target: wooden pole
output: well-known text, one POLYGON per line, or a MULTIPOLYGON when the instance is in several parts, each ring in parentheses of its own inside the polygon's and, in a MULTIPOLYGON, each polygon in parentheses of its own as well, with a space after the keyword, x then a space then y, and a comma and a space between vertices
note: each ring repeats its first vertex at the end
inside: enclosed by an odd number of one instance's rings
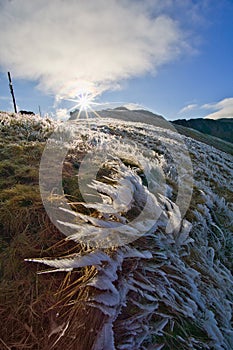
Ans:
POLYGON ((12 81, 11 78, 10 72, 8 72, 9 85, 11 94, 12 96, 14 108, 15 113, 17 113, 17 108, 14 94, 12 81))

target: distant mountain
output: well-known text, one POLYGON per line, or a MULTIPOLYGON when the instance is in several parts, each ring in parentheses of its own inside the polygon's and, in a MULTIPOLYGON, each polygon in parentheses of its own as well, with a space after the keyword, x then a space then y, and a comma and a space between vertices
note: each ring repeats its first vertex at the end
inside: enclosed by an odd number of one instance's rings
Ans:
MULTIPOLYGON (((149 111, 141 109, 134 110, 130 110, 124 106, 121 106, 116 108, 97 111, 97 114, 88 111, 88 115, 90 119, 96 118, 98 114, 100 118, 106 118, 117 119, 125 121, 141 123, 144 123, 156 126, 169 128, 169 124, 164 117, 149 111)), ((72 121, 78 119, 88 119, 85 111, 74 110, 76 111, 70 112, 70 116, 69 120, 72 121)))
POLYGON ((227 118, 215 120, 210 119, 196 118, 198 119, 193 119, 187 120, 183 119, 179 119, 172 122, 173 124, 194 129, 205 134, 217 137, 223 140, 228 142, 233 143, 233 118, 227 118))
POLYGON ((175 127, 179 134, 189 137, 195 140, 206 144, 216 148, 217 149, 226 153, 233 155, 233 143, 228 142, 214 136, 208 135, 191 128, 176 124, 175 127))

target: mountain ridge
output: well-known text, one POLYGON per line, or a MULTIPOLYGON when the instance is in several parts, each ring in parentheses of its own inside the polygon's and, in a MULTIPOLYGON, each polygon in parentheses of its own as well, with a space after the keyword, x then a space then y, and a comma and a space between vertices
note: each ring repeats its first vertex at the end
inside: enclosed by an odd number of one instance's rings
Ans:
POLYGON ((215 120, 213 119, 195 118, 197 119, 192 119, 188 120, 184 119, 179 119, 171 122, 175 125, 182 125, 180 126, 191 128, 208 135, 214 136, 224 140, 228 142, 233 143, 233 118, 224 118, 215 120))

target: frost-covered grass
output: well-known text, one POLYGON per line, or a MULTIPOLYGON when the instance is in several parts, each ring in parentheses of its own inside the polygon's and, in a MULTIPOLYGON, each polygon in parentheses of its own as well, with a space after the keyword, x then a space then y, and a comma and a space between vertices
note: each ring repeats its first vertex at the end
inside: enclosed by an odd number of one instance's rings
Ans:
POLYGON ((172 131, 153 126, 108 119, 87 125, 80 122, 77 129, 71 122, 64 132, 62 123, 55 142, 61 142, 63 137, 67 153, 63 169, 63 187, 71 208, 58 207, 61 227, 70 227, 70 235, 66 238, 50 223, 40 199, 38 183, 38 169, 44 143, 56 126, 53 122, 25 116, 11 116, 2 114, 0 178, 2 190, 0 208, 3 228, 1 280, 3 329, 1 337, 7 346, 19 349, 35 346, 39 349, 51 348, 82 349, 229 349, 233 348, 232 312, 233 292, 232 264, 233 250, 232 227, 232 156, 190 138, 184 138, 189 152, 185 152, 181 137, 172 131), (90 191, 96 190, 102 201, 85 202, 78 186, 77 176, 86 152, 92 154, 97 149, 109 155, 98 171, 96 179, 91 179, 90 191), (178 197, 180 189, 179 177, 183 178, 183 199, 187 199, 192 183, 192 172, 194 177, 192 200, 183 218, 184 205, 178 197), (23 262, 24 258, 49 266, 47 270, 28 262, 23 262), (36 126, 36 140, 30 140, 36 126), (36 269, 43 273, 36 277, 36 269), (135 240, 129 240, 130 235, 134 235, 135 240))
POLYGON ((206 144, 214 147, 223 152, 233 155, 233 148, 232 144, 219 138, 209 135, 205 134, 194 129, 188 128, 177 124, 173 124, 179 133, 180 133, 195 140, 199 141, 206 144))
POLYGON ((30 116, 22 114, 17 114, 4 112, 0 112, 0 127, 1 133, 7 140, 8 136, 11 140, 15 140, 17 141, 21 140, 28 141, 45 141, 51 133, 53 129, 54 122, 48 118, 41 118, 37 115, 30 115, 30 116))

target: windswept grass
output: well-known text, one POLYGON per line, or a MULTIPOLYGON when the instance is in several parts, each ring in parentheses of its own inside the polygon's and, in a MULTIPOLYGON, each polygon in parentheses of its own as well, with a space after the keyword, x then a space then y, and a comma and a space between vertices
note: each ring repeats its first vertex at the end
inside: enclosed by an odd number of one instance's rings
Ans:
MULTIPOLYGON (((65 241, 64 237, 50 221, 42 204, 39 188, 39 163, 45 145, 44 141, 28 141, 17 139, 17 135, 10 136, 10 129, 7 129, 8 136, 0 139, 0 226, 1 230, 0 251, 0 317, 1 321, 0 340, 0 348, 21 350, 30 349, 91 349, 95 341, 95 337, 106 318, 99 310, 88 307, 85 302, 93 292, 93 288, 84 286, 97 272, 94 267, 81 268, 72 274, 63 272, 55 275, 37 275, 37 266, 24 261, 25 258, 50 256, 54 257, 83 251, 84 247, 65 241), (69 323, 69 331, 64 339, 60 339, 58 347, 57 338, 61 331, 69 323), (88 329, 91 323, 92 329, 88 329), (90 332, 88 338, 86 332, 90 332)), ((76 203, 82 200, 78 187, 76 174, 78 169, 79 160, 72 161, 68 158, 64 163, 63 176, 63 188, 69 202, 74 202, 72 208, 88 215, 90 211, 76 203)), ((102 171, 104 175, 108 175, 106 171, 102 171)), ((21 125, 14 123, 14 127, 21 125)))
MULTIPOLYGON (((178 189, 175 173, 169 174, 169 158, 163 157, 165 150, 159 142, 151 139, 148 148, 156 152, 157 160, 162 162, 167 186, 171 188, 170 196, 155 231, 150 230, 143 236, 126 247, 101 249, 108 259, 100 264, 75 268, 71 271, 62 271, 52 274, 40 274, 38 265, 23 261, 27 258, 62 258, 87 255, 96 251, 84 244, 65 239, 61 232, 52 224, 46 213, 42 203, 39 188, 39 163, 47 138, 51 132, 49 121, 25 120, 10 120, 13 115, 6 118, 0 133, 0 271, 0 349, 22 350, 26 349, 39 350, 61 349, 74 350, 93 350, 96 345, 96 340, 111 317, 116 348, 153 350, 161 347, 165 350, 182 349, 220 349, 215 344, 232 344, 230 331, 232 295, 230 270, 232 262, 233 243, 231 234, 230 207, 227 202, 232 194, 225 178, 231 173, 229 163, 225 168, 225 174, 219 170, 231 158, 224 158, 218 152, 207 154, 200 144, 194 147, 190 140, 190 151, 194 166, 195 185, 191 202, 186 217, 193 225, 190 232, 187 226, 179 230, 165 231, 169 215, 175 214, 173 206, 169 206, 170 200, 175 201, 178 189), (97 301, 104 294, 117 303, 110 307, 106 299, 104 305, 97 301), (90 284, 99 279, 100 272, 107 286, 90 284), (113 298, 112 287, 121 302, 113 298), (106 281, 105 276, 115 277, 106 281), (225 194, 221 189, 223 183, 225 194)), ((81 137, 83 149, 72 149, 66 158, 63 168, 63 185, 64 193, 74 211, 84 214, 90 219, 105 219, 98 210, 84 207, 76 176, 87 145, 92 148, 92 141, 118 136, 112 141, 118 146, 123 135, 147 142, 144 129, 133 134, 133 125, 128 128, 118 124, 116 133, 109 125, 104 135, 98 130, 91 141, 85 129, 81 137)), ((148 186, 144 173, 137 162, 137 157, 131 157, 135 149, 129 146, 132 153, 127 157, 119 157, 126 168, 134 171, 144 186, 148 186)), ((114 176, 116 168, 105 165, 98 170, 97 181, 112 186, 117 186, 114 176)), ((128 223, 140 214, 143 200, 141 196, 127 212, 122 214, 128 223)), ((109 223, 120 220, 118 215, 109 217, 109 223)))

